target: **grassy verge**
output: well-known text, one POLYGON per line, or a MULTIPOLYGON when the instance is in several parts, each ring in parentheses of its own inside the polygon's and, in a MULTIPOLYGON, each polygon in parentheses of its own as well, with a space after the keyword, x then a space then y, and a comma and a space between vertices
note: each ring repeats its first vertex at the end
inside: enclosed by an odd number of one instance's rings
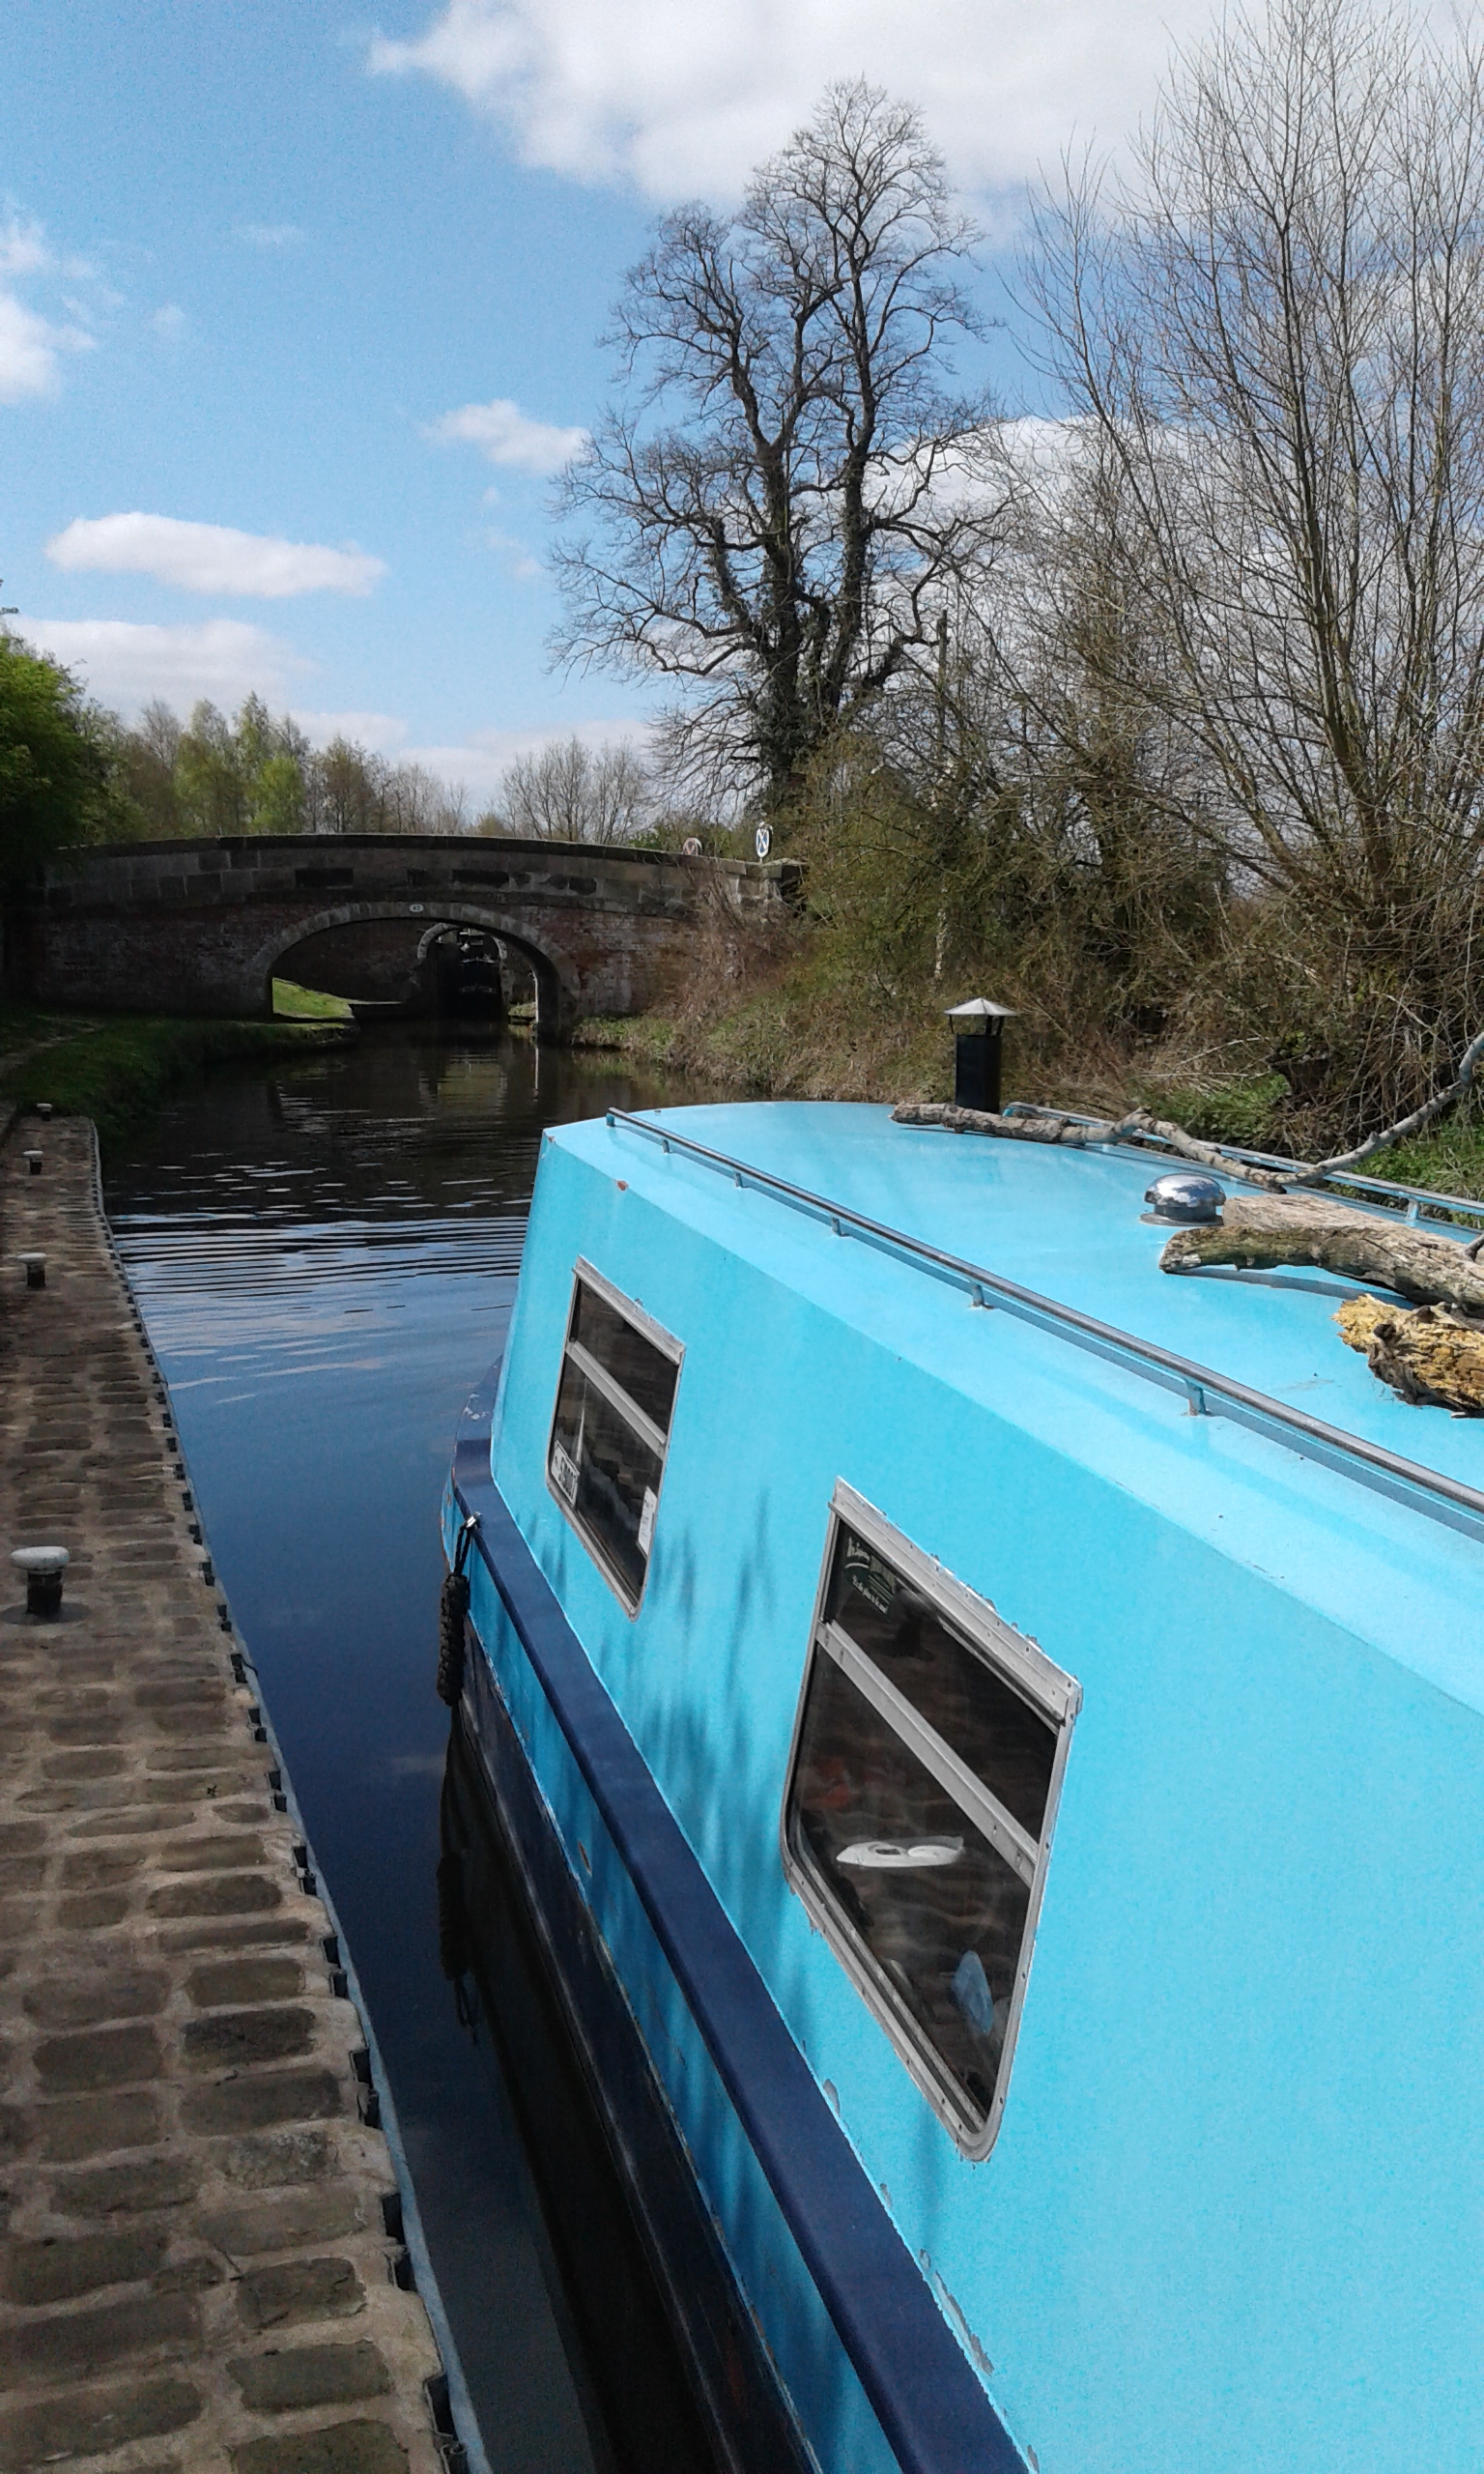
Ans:
POLYGON ((883 1100, 945 1098, 952 1094, 953 1055, 939 1014, 928 1009, 919 1021, 872 1015, 827 992, 824 997, 786 983, 745 988, 725 1009, 690 1005, 633 1018, 592 1018, 576 1028, 573 1046, 615 1050, 641 1063, 759 1096, 801 1099, 883 1100))
MULTIPOLYGON (((911 1028, 805 1002, 788 988, 752 991, 728 1010, 706 1015, 688 1007, 631 1018, 591 1018, 576 1029, 574 1047, 618 1052, 656 1069, 686 1073, 758 1096, 884 1100, 950 1098, 953 1050, 932 1015, 911 1028)), ((1010 1089, 1055 1104, 1099 1111, 1141 1102, 1205 1139, 1292 1157, 1295 1139, 1283 1108, 1288 1085, 1275 1074, 1208 1087, 1155 1084, 1112 1088, 1105 1062, 1078 1071, 1075 1061, 1042 1080, 1033 1069, 1017 1071, 1012 1054, 1010 1089)), ((1423 1136, 1377 1155, 1365 1171, 1391 1182, 1484 1201, 1484 1106, 1482 1102, 1446 1119, 1423 1136)))
POLYGON ((1484 1119, 1476 1110, 1448 1119, 1414 1141, 1399 1145, 1364 1165, 1371 1173, 1397 1182, 1472 1199, 1484 1199, 1484 1119))
POLYGON ((61 1112, 91 1115, 104 1136, 117 1133, 171 1087, 214 1062, 271 1054, 282 1054, 338 1040, 344 1034, 330 1022, 205 1021, 128 1016, 86 1017, 10 1005, 0 1010, 0 1090, 25 1104, 45 1098, 61 1112))
POLYGON ((273 1015, 278 1019, 293 1021, 328 1021, 349 1022, 354 1019, 352 1006, 347 999, 284 979, 274 978, 271 984, 273 1015))

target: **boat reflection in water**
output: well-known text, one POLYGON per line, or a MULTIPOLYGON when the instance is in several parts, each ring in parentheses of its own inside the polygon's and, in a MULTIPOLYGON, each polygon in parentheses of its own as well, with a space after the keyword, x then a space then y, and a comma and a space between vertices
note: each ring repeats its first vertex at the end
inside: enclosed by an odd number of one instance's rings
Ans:
MULTIPOLYGON (((615 2058, 576 2036, 539 1919, 520 1886, 526 1864, 497 1811, 482 1764, 457 1713, 451 1729, 442 1798, 438 1899, 442 1964, 470 2034, 489 2037, 519 2126, 549 2247, 548 2287, 563 2333, 597 2467, 631 2474, 719 2474, 674 2335, 676 2297, 662 2293, 654 2269, 655 2247, 641 2233, 604 2129, 592 2077, 615 2058)), ((630 2159, 642 2181, 644 2160, 630 2159)))

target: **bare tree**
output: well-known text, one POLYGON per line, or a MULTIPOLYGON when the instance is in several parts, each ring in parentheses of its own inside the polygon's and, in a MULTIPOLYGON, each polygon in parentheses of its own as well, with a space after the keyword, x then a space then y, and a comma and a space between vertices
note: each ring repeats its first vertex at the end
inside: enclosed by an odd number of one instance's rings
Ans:
POLYGON ((977 325, 957 277, 976 235, 951 203, 941 165, 914 111, 859 81, 830 88, 813 121, 757 173, 730 223, 697 204, 667 216, 649 254, 628 276, 615 318, 622 394, 566 477, 562 503, 572 526, 556 554, 568 613, 558 647, 568 661, 597 660, 685 683, 671 718, 676 761, 723 779, 741 768, 772 811, 788 805, 813 754, 839 727, 850 725, 933 634, 944 588, 982 545, 987 517, 966 475, 988 414, 982 399, 948 394, 942 381, 952 341, 977 325))
POLYGON ((1180 640, 1159 589, 1151 590, 1140 521, 1121 461, 1096 427, 1048 435, 1036 423, 1029 442, 1005 434, 1009 547, 977 601, 964 643, 968 659, 997 681, 1001 711, 1015 721, 1006 762, 1020 787, 1023 838, 1033 851, 1033 876, 1052 899, 1075 908, 1089 958, 1099 965, 1127 1027, 1157 1032, 1216 944, 1230 867, 1228 803, 1184 718, 1180 640))
POLYGON ((309 757, 304 766, 304 792, 310 830, 315 833, 453 834, 469 829, 468 797, 463 785, 446 786, 424 767, 414 764, 392 765, 384 758, 337 735, 321 751, 309 757))
MULTIPOLYGON (((1263 21, 1236 12, 1200 49, 1179 61, 1128 179, 1088 168, 1042 211, 1030 278, 1072 408, 1119 474, 1121 521, 1170 655, 1161 694, 1212 776, 1212 809, 1254 883, 1284 895, 1287 920, 1324 938, 1356 1047, 1346 1107, 1355 1114, 1396 1113, 1438 1068, 1437 1043, 1456 1051, 1484 993, 1473 959, 1484 815, 1484 80, 1470 39, 1436 43, 1400 15, 1347 0, 1280 0, 1263 21)), ((1116 684, 1130 639, 1112 634, 1099 656, 1116 684)))
POLYGON ((631 743, 617 742, 593 751, 575 734, 511 763, 503 774, 498 815, 490 828, 537 839, 610 844, 631 842, 648 820, 653 801, 648 772, 631 743))

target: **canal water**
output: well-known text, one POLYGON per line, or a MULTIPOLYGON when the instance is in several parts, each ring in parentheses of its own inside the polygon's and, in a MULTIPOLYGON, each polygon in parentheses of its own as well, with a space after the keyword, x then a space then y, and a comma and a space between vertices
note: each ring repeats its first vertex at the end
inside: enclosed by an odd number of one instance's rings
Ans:
MULTIPOLYGON (((436 1605, 442 1569, 437 1512, 460 1407, 499 1350, 510 1308, 541 1131, 555 1122, 696 1095, 605 1058, 539 1050, 518 1039, 464 1042, 378 1032, 346 1049, 213 1074, 105 1151, 105 1205, 171 1395, 219 1574, 256 1666, 321 1873, 348 1939, 393 2093, 428 2244, 493 2474, 621 2474, 643 2462, 638 2426, 672 2426, 675 2467, 703 2464, 652 2321, 617 2311, 610 2342, 591 2301, 606 2269, 563 2272, 561 2233, 541 2200, 549 2164, 522 2132, 521 2060, 545 2084, 560 2075, 556 2060, 502 2055, 470 1981, 451 1986, 442 1967, 438 1881, 448 1715, 435 1696, 436 1605)), ((637 2281, 634 2264, 616 2239, 610 2266, 617 2302, 637 2281)), ((614 2234, 613 2196, 592 2192, 591 2222, 614 2234)), ((568 2126, 560 2144, 585 2154, 581 2126, 568 2126)))

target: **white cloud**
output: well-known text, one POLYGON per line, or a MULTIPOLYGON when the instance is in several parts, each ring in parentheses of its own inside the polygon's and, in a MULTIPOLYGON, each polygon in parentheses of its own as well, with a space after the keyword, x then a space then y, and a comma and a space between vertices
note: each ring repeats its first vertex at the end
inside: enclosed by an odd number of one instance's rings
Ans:
POLYGON ((1211 21, 1211 0, 1167 0, 1163 10, 1118 9, 1097 0, 920 0, 907 12, 896 0, 446 0, 417 39, 373 41, 367 62, 373 73, 423 72, 444 82, 508 129, 525 160, 584 181, 627 179, 652 199, 735 195, 750 170, 806 118, 828 81, 861 73, 918 101, 959 181, 986 190, 1015 185, 1056 161, 1074 130, 1121 139, 1149 102, 1171 43, 1211 21))
POLYGON ((407 734, 408 725, 404 719, 375 711, 324 711, 294 708, 293 718, 314 745, 323 747, 338 736, 384 755, 397 749, 407 734))
POLYGON ((60 304, 77 324, 57 325, 21 295, 28 284, 41 286, 54 306, 60 282, 96 284, 96 270, 84 259, 59 258, 48 243, 42 222, 11 211, 0 220, 0 276, 9 279, 0 294, 0 405, 55 395, 61 381, 61 355, 92 349, 95 339, 87 325, 97 308, 117 305, 104 294, 92 308, 62 294, 60 304))
POLYGON ((45 544, 50 562, 69 572, 140 573, 186 590, 281 599, 320 590, 363 596, 385 571, 384 562, 357 550, 308 544, 135 511, 74 521, 45 544))
POLYGON ((0 401, 14 402, 54 392, 58 382, 58 369, 53 329, 11 295, 0 293, 0 401))
POLYGON ((540 576, 543 571, 540 560, 516 536, 491 529, 485 536, 488 547, 505 556, 508 562, 508 571, 516 580, 530 581, 540 576))
POLYGON ((34 219, 24 221, 13 213, 0 228, 0 272, 10 274, 30 273, 49 269, 52 257, 44 243, 44 227, 34 219))
POLYGON ((12 274, 46 274, 84 284, 99 281, 99 270, 91 260, 73 253, 59 255, 45 238, 45 227, 38 218, 24 218, 12 209, 0 228, 0 273, 12 274))
POLYGON ((496 398, 486 404, 470 404, 448 413, 425 427, 423 435, 436 443, 467 443, 474 445, 497 466, 512 467, 536 475, 554 475, 585 446, 588 433, 580 427, 563 427, 528 418, 511 399, 496 398))
POLYGON ((576 736, 594 749, 623 741, 637 742, 642 748, 648 732, 643 719, 577 722, 526 729, 488 729, 471 731, 461 743, 402 746, 397 749, 397 761, 420 765, 449 787, 466 789, 476 808, 495 799, 507 765, 519 757, 538 754, 548 746, 576 736))
POLYGON ((0 404, 54 395, 60 383, 60 354, 92 348, 92 338, 76 327, 59 327, 43 318, 9 292, 0 292, 0 404))
POLYGON ((248 222, 235 227, 235 236, 248 245, 269 250, 285 248, 297 245, 303 237, 300 227, 291 223, 271 224, 248 222))
POLYGON ((157 698, 184 712, 202 697, 233 708, 253 691, 271 702, 283 701, 290 678, 313 667, 281 639, 257 626, 226 618, 175 626, 95 619, 71 620, 19 617, 15 632, 59 662, 81 671, 92 695, 129 715, 157 698))

